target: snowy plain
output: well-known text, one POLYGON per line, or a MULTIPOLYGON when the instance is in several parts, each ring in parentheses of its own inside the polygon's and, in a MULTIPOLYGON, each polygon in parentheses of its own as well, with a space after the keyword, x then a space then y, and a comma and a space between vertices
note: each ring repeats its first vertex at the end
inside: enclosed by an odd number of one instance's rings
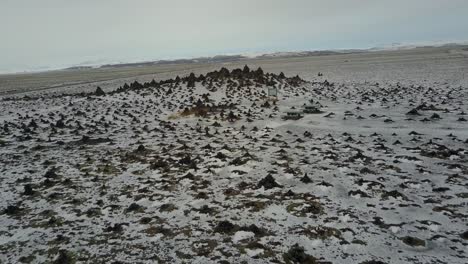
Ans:
POLYGON ((208 65, 177 65, 170 69, 129 69, 113 72, 61 72, 0 77, 2 91, 9 90, 23 78, 32 83, 2 97, 0 103, 0 263, 89 263, 353 263, 466 263, 468 259, 468 161, 467 157, 468 139, 468 59, 463 50, 439 47, 371 53, 257 60, 208 65), (311 103, 321 107, 321 113, 306 114, 300 120, 283 120, 285 113, 311 103), (268 85, 279 87, 277 102, 266 97, 268 85), (45 86, 35 91, 34 81, 42 78, 45 86), (196 77, 193 87, 189 85, 192 71, 196 77), (228 74, 221 74, 221 67, 227 67, 228 74), (98 85, 106 94, 95 93, 98 85), (51 85, 60 88, 42 89, 51 85), (232 110, 234 118, 227 117, 232 110))

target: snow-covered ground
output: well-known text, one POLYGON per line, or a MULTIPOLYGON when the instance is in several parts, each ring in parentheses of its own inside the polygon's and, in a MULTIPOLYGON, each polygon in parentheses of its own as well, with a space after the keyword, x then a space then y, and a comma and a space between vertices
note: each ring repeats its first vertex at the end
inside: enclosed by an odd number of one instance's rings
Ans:
POLYGON ((148 83, 142 87, 137 83, 125 87, 121 79, 102 85, 106 94, 94 93, 95 87, 82 90, 59 89, 3 98, 0 105, 0 211, 0 263, 88 262, 117 263, 461 263, 468 262, 467 152, 468 144, 467 81, 460 70, 467 66, 447 59, 427 66, 408 59, 407 70, 390 62, 362 65, 339 76, 339 67, 346 67, 346 62, 320 77, 305 66, 307 62, 285 63, 283 70, 276 64, 264 72, 255 69, 225 70, 178 79, 173 75, 170 80, 150 83, 152 76, 146 75, 137 80, 148 83), (321 109, 321 113, 307 114, 299 120, 282 119, 287 111, 298 111, 311 103, 321 109), (278 102, 266 97, 268 86, 279 87, 278 102))

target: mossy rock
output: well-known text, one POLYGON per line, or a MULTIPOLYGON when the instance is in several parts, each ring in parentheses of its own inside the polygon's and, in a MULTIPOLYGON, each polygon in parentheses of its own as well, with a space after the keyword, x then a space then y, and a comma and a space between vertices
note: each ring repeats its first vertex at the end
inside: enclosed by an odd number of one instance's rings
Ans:
POLYGON ((91 172, 93 170, 92 167, 91 167, 87 164, 81 164, 78 166, 78 170, 79 168, 80 172, 87 173, 91 172))
POLYGON ((171 212, 178 209, 177 206, 176 206, 173 204, 167 203, 169 204, 163 204, 159 209, 160 212, 171 212))
POLYGON ((158 234, 161 234, 167 237, 171 237, 174 235, 172 231, 170 229, 164 228, 160 226, 150 226, 150 227, 144 230, 144 231, 148 236, 152 237, 158 234))
POLYGON ((393 191, 385 191, 381 196, 383 200, 388 200, 390 196, 394 198, 397 199, 399 198, 403 200, 408 201, 408 199, 405 195, 401 193, 396 190, 391 190, 393 191))
POLYGON ((460 193, 456 194, 457 197, 464 198, 468 198, 468 193, 460 193))
POLYGON ((39 228, 49 228, 62 226, 64 223, 64 219, 60 217, 52 216, 47 220, 39 223, 37 223, 33 224, 34 227, 39 228))
POLYGON ((214 231, 218 233, 231 234, 238 230, 239 228, 237 225, 233 224, 230 222, 225 220, 218 223, 214 230, 214 231))
POLYGON ((461 234, 460 235, 461 238, 465 240, 468 240, 468 231, 466 231, 461 234))
POLYGON ((91 208, 86 211, 86 215, 88 218, 92 218, 97 217, 102 215, 101 209, 99 208, 91 208))
POLYGON ((111 164, 107 164, 103 165, 99 165, 97 168, 96 172, 108 175, 114 175, 120 172, 118 168, 117 168, 111 164))
POLYGON ((59 255, 54 261, 53 264, 72 264, 76 263, 76 258, 75 254, 72 253, 65 250, 60 250, 59 255))
POLYGON ((183 259, 188 259, 186 260, 192 259, 192 255, 190 254, 185 253, 180 251, 177 251, 175 252, 178 258, 183 259))
POLYGON ((312 239, 323 239, 321 240, 327 239, 331 237, 335 237, 339 239, 341 239, 341 234, 340 230, 337 229, 332 227, 320 226, 316 226, 314 227, 310 227, 306 229, 304 229, 302 233, 303 233, 312 239))
POLYGON ((19 260, 20 263, 31 263, 37 258, 33 255, 30 255, 26 257, 24 256, 20 257, 19 260))
POLYGON ((287 206, 286 210, 291 214, 298 217, 306 217, 309 215, 318 215, 323 214, 323 208, 319 202, 315 201, 311 201, 307 203, 293 203, 287 206))
POLYGON ((21 206, 12 205, 8 205, 3 211, 2 213, 11 216, 19 216, 23 214, 24 214, 24 208, 19 207, 21 206))
POLYGON ((401 237, 402 242, 406 244, 407 245, 414 247, 424 247, 426 246, 426 242, 423 240, 415 237, 407 236, 402 238, 401 237))
POLYGON ((250 211, 254 212, 258 212, 264 209, 268 206, 269 203, 261 201, 249 201, 244 203, 244 207, 249 208, 250 211))
POLYGON ((367 245, 367 242, 366 242, 362 240, 357 239, 353 239, 351 243, 361 245, 367 245))
POLYGON ((143 206, 139 205, 135 203, 132 203, 126 210, 125 208, 125 213, 142 213, 144 212, 146 208, 143 206))
POLYGON ((264 251, 253 258, 270 258, 275 256, 275 254, 273 251, 262 244, 258 242, 254 241, 252 241, 246 244, 240 244, 236 245, 236 247, 242 255, 243 254, 247 254, 248 252, 248 250, 256 250, 260 249, 264 251))
POLYGON ((296 244, 290 248, 287 252, 283 254, 283 260, 284 260, 286 264, 315 264, 317 263, 316 258, 305 253, 305 251, 303 247, 301 247, 297 244, 296 244))
POLYGON ((217 246, 218 245, 217 241, 213 240, 201 240, 195 242, 191 245, 192 251, 195 252, 197 256, 206 256, 210 255, 217 246))

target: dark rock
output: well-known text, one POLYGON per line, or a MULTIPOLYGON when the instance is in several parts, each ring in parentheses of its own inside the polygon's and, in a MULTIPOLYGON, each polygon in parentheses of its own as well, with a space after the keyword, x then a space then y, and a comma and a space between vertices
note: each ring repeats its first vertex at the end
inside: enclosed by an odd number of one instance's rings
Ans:
POLYGON ((27 184, 24 186, 24 190, 23 194, 26 195, 28 195, 29 196, 34 194, 34 192, 31 184, 27 184))
POLYGON ((139 145, 136 151, 142 153, 140 152, 145 152, 146 150, 145 146, 143 145, 139 145))
POLYGON ((424 135, 415 131, 411 131, 408 135, 412 135, 415 136, 420 135, 424 135))
POLYGON ((110 232, 119 233, 124 231, 123 227, 124 225, 128 225, 129 224, 121 223, 116 223, 116 224, 109 226, 105 229, 106 232, 110 232))
POLYGON ((305 174, 300 180, 301 182, 306 183, 311 183, 312 181, 308 176, 306 172, 305 174))
POLYGON ((189 165, 193 163, 194 162, 189 155, 186 155, 186 156, 179 160, 178 162, 181 164, 185 165, 189 165))
POLYGON ((370 196, 366 193, 360 190, 355 190, 357 191, 351 190, 353 191, 349 191, 348 194, 350 196, 355 196, 359 195, 361 197, 370 198, 370 196))
POLYGON ((100 209, 98 208, 91 208, 86 211, 86 216, 90 218, 96 217, 101 215, 102 214, 100 209))
POLYGON ((468 231, 463 232, 465 233, 460 234, 460 237, 465 240, 468 240, 468 231))
POLYGON ((302 264, 313 264, 317 263, 316 259, 312 256, 306 254, 304 248, 299 246, 300 245, 296 244, 288 250, 289 251, 284 254, 283 255, 283 260, 284 260, 286 264, 297 264, 295 263, 302 264))
POLYGON ((268 174, 266 177, 261 180, 260 181, 257 185, 257 188, 261 188, 262 187, 267 190, 268 189, 277 188, 281 188, 282 186, 278 184, 275 180, 271 175, 272 174, 268 174))
POLYGON ((321 181, 321 182, 317 184, 317 186, 332 187, 333 187, 333 185, 327 182, 323 181, 321 181))
POLYGON ((166 203, 168 204, 163 204, 159 209, 160 212, 170 212, 176 210, 177 208, 174 204, 166 203))
POLYGON ((432 191, 435 192, 445 192, 451 189, 447 187, 436 187, 438 188, 433 188, 432 191))
POLYGON ((228 156, 220 152, 218 152, 215 156, 215 158, 219 159, 224 161, 225 160, 229 157, 228 156))
POLYGON ((49 188, 54 186, 57 182, 55 181, 53 181, 49 179, 45 179, 42 183, 41 185, 44 187, 49 188))
POLYGON ((150 223, 152 220, 152 218, 148 217, 144 217, 140 219, 139 223, 144 224, 145 224, 145 225, 150 223))
POLYGON ((373 217, 374 220, 370 223, 374 223, 372 224, 379 226, 381 228, 387 229, 389 226, 388 224, 384 223, 383 219, 380 217, 373 217))
POLYGON ((168 167, 169 165, 166 161, 162 160, 156 160, 155 162, 151 163, 150 168, 154 170, 157 169, 164 169, 168 167))
POLYGON ((195 175, 189 172, 187 174, 180 178, 181 180, 184 179, 194 180, 195 179, 195 175))
POLYGON ((214 231, 218 233, 222 233, 229 234, 234 232, 237 228, 237 226, 228 221, 224 220, 226 221, 223 221, 219 222, 217 226, 215 227, 214 231))
POLYGON ((390 191, 382 193, 381 197, 384 199, 389 199, 387 198, 392 197, 396 199, 398 198, 398 197, 404 200, 408 200, 406 196, 399 192, 395 190, 391 190, 393 191, 390 191))
POLYGON ((56 170, 57 169, 53 168, 49 170, 45 173, 44 177, 49 179, 53 179, 58 178, 58 175, 56 174, 56 170))
POLYGON ((365 167, 361 169, 360 172, 362 174, 375 174, 375 172, 366 167, 365 167))
POLYGON ((144 210, 144 207, 139 205, 135 203, 132 203, 125 211, 126 213, 131 212, 138 212, 144 210))
POLYGON ((79 140, 73 143, 77 144, 90 145, 96 145, 98 144, 111 142, 112 141, 108 138, 91 138, 88 136, 83 135, 83 137, 79 140))
POLYGON ((3 213, 9 215, 16 215, 20 213, 23 209, 18 206, 14 205, 8 205, 10 206, 6 206, 8 207, 4 209, 3 213))
POLYGON ((402 238, 401 237, 402 242, 410 246, 415 247, 424 247, 426 245, 425 241, 415 237, 407 236, 402 238))
POLYGON ((215 210, 207 205, 203 205, 198 211, 199 213, 204 214, 211 214, 215 212, 215 210))
POLYGON ((73 254, 65 250, 60 250, 59 253, 58 257, 51 263, 56 264, 72 264, 76 263, 76 260, 73 254))
POLYGON ((104 96, 106 95, 104 91, 103 91, 101 87, 98 86, 96 89, 95 93, 93 93, 97 96, 104 96))
POLYGON ((415 115, 419 116, 420 114, 417 109, 414 109, 410 110, 410 111, 405 114, 407 115, 415 115))
POLYGON ((269 233, 267 231, 262 228, 260 228, 254 224, 251 224, 253 225, 241 227, 240 230, 245 231, 251 232, 255 234, 257 236, 265 236, 269 233))
POLYGON ((65 128, 66 127, 64 122, 62 121, 64 120, 58 120, 55 125, 55 127, 60 128, 65 128))
POLYGON ((229 163, 229 165, 240 166, 246 164, 250 159, 248 158, 238 157, 234 159, 229 163))

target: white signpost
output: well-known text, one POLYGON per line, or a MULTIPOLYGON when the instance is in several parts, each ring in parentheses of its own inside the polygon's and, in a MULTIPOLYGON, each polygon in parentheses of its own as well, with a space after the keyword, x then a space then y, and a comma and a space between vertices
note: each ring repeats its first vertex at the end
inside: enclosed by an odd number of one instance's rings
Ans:
POLYGON ((275 87, 268 87, 268 96, 272 97, 276 97, 277 99, 278 89, 275 87))

